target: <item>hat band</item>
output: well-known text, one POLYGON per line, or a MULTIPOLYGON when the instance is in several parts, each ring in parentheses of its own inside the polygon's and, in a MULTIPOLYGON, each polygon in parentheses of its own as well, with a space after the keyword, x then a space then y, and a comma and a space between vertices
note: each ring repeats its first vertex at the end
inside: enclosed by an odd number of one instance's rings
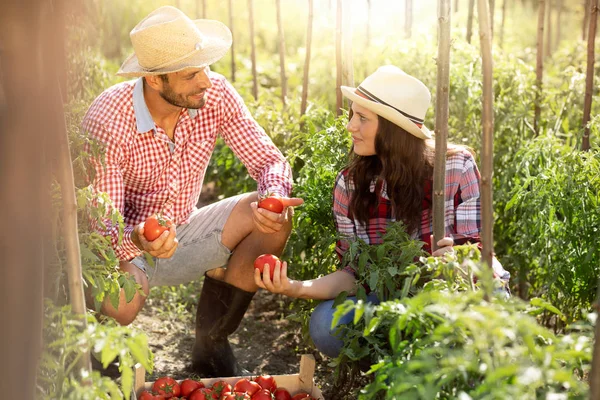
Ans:
POLYGON ((414 123, 420 128, 424 122, 424 120, 413 116, 391 105, 375 96, 359 85, 355 93, 368 100, 370 100, 390 107, 409 119, 414 123))

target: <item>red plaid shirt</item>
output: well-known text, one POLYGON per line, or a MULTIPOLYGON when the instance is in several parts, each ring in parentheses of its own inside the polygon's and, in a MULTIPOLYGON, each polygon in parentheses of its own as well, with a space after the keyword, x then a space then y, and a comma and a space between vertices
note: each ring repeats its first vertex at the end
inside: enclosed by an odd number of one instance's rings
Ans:
POLYGON ((101 234, 111 236, 113 246, 119 260, 130 260, 142 253, 133 243, 130 235, 136 225, 142 222, 153 213, 162 213, 178 225, 187 222, 198 201, 206 169, 215 146, 216 139, 219 134, 246 167, 251 177, 257 181, 259 192, 272 192, 282 196, 289 196, 292 184, 291 169, 284 157, 250 114, 239 94, 222 75, 210 71, 212 86, 205 92, 206 104, 201 110, 182 109, 174 134, 174 141, 170 140, 164 130, 154 123, 143 97, 143 78, 118 84, 106 90, 93 102, 83 121, 83 132, 104 145, 103 160, 92 160, 96 173, 93 187, 98 192, 106 192, 124 217, 126 227, 123 241, 118 243, 118 228, 106 221, 108 229, 101 234))
MULTIPOLYGON (((448 157, 446 164, 446 182, 445 215, 446 235, 453 238, 455 244, 463 244, 467 242, 480 243, 480 195, 479 188, 480 174, 472 156, 468 151, 464 150, 448 157)), ((348 180, 348 170, 346 169, 337 175, 334 191, 333 211, 335 218, 335 224, 338 234, 352 238, 357 237, 372 245, 382 244, 382 236, 385 232, 389 223, 396 220, 392 214, 391 204, 386 192, 386 184, 381 185, 381 189, 378 195, 378 204, 371 210, 368 223, 364 225, 353 219, 349 213, 350 200, 355 189, 353 183, 348 180)), ((424 182, 425 188, 425 195, 423 201, 421 224, 417 231, 412 234, 412 238, 418 238, 425 243, 425 250, 431 253, 431 241, 430 236, 433 232, 432 203, 432 179, 424 182)), ((339 240, 335 249, 341 261, 349 246, 348 242, 344 240, 339 240)), ((343 269, 348 272, 354 274, 354 270, 349 265, 343 265, 343 269)), ((376 187, 374 181, 371 185, 371 192, 375 191, 376 187)))

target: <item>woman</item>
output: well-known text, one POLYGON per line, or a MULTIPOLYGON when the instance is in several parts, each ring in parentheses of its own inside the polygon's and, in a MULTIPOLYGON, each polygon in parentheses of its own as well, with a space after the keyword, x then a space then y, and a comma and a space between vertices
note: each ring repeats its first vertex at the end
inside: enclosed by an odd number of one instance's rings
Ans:
MULTIPOLYGON (((402 220, 412 236, 425 242, 425 249, 431 253, 432 215, 432 187, 435 147, 431 133, 423 124, 431 97, 429 91, 423 83, 394 66, 383 66, 364 80, 358 88, 342 87, 342 93, 353 102, 347 129, 352 136, 353 146, 348 166, 338 174, 335 184, 333 206, 336 230, 341 236, 358 237, 373 245, 379 244, 389 222, 402 220)), ((431 254, 436 257, 453 251, 453 245, 480 242, 480 211, 479 188, 480 175, 472 155, 467 149, 457 146, 449 146, 446 165, 446 237, 438 241, 438 249, 431 254)), ((254 272, 257 285, 272 292, 298 298, 329 300, 320 304, 311 316, 310 332, 317 349, 332 358, 338 355, 343 341, 332 335, 333 299, 344 290, 350 295, 356 294, 355 272, 350 265, 342 265, 338 271, 306 282, 287 279, 287 265, 284 261, 280 268, 276 266, 272 279, 267 273, 254 272)), ((349 246, 347 241, 341 240, 337 242, 336 251, 341 261, 349 246)), ((495 259, 494 268, 496 275, 507 280, 509 276, 495 259)), ((339 323, 350 323, 353 315, 347 315, 339 323)), ((372 294, 368 300, 378 302, 372 294)))

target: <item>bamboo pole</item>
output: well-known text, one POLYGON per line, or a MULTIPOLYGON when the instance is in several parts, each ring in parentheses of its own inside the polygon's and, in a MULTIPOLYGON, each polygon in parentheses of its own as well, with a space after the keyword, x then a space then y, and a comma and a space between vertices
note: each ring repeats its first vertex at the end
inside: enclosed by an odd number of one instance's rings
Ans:
POLYGON ((471 43, 472 34, 473 22, 474 8, 475 0, 469 0, 468 8, 467 27, 466 39, 468 43, 471 43))
POLYGON ((280 65, 281 96, 282 102, 284 106, 286 105, 287 89, 287 81, 285 67, 285 39, 282 19, 281 10, 281 0, 276 0, 276 12, 277 16, 278 36, 279 45, 280 65))
POLYGON ((551 21, 552 13, 552 0, 547 0, 546 15, 546 24, 545 22, 546 29, 545 48, 544 55, 544 59, 550 57, 552 53, 552 25, 551 21))
POLYGON ((445 198, 446 164, 449 106, 449 80, 451 21, 451 5, 450 0, 439 0, 438 5, 438 46, 437 69, 436 113, 435 136, 435 156, 433 186, 433 221, 434 237, 432 243, 432 250, 438 250, 437 242, 445 236, 446 229, 445 224, 445 198))
POLYGON ((585 0, 584 5, 583 21, 582 30, 582 40, 585 41, 587 37, 588 31, 589 12, 591 3, 591 0, 585 0))
POLYGON ((494 30, 495 10, 495 0, 489 0, 490 22, 490 26, 491 40, 493 41, 494 30))
POLYGON ((482 243, 483 246, 482 255, 483 260, 491 269, 493 257, 493 200, 492 185, 493 163, 493 137, 494 125, 493 102, 493 74, 492 41, 490 22, 490 17, 487 0, 478 0, 478 16, 482 58, 483 78, 483 98, 482 119, 483 129, 481 161, 482 165, 481 188, 482 243))
MULTIPOLYGON (((598 0, 591 0, 590 9, 590 17, 588 37, 587 50, 586 88, 584 106, 583 121, 584 133, 582 143, 582 150, 589 151, 590 147, 590 132, 588 124, 590 119, 594 81, 595 42, 598 14, 598 0)), ((600 397, 600 392, 597 393, 600 397)))
POLYGON ((342 80, 342 0, 337 0, 336 27, 336 114, 337 116, 341 115, 342 111, 342 107, 343 101, 341 90, 342 80))
POLYGON ((300 114, 301 116, 305 115, 307 107, 307 98, 309 79, 309 70, 311 54, 312 40, 312 32, 314 12, 313 7, 313 0, 308 0, 308 17, 307 28, 306 51, 305 62, 304 66, 303 77, 303 84, 301 106, 301 110, 300 114))
POLYGON ((500 48, 503 48, 504 36, 505 28, 505 24, 507 8, 507 4, 509 0, 503 0, 502 10, 502 14, 500 30, 499 39, 500 43, 499 44, 500 48))
POLYGON ((534 121, 534 131, 536 136, 539 135, 539 128, 541 113, 541 108, 540 104, 541 100, 543 77, 543 64, 544 20, 546 4, 546 0, 538 0, 538 21, 537 44, 536 71, 536 89, 535 98, 534 121))
POLYGON ((257 100, 258 96, 258 84, 257 80, 256 59, 255 37, 254 24, 254 0, 248 0, 249 22, 250 33, 251 53, 252 70, 253 86, 252 93, 255 100, 257 100))
MULTIPOLYGON (((232 40, 231 51, 231 81, 235 83, 236 77, 236 73, 235 50, 235 40, 232 40)), ((232 39, 234 36, 234 13, 233 0, 229 0, 229 23, 230 29, 232 33, 232 39)))
MULTIPOLYGON (((353 55, 352 38, 353 34, 352 23, 352 15, 351 2, 346 2, 342 9, 342 47, 343 51, 342 58, 342 84, 346 86, 354 87, 353 62, 353 55)), ((347 100, 345 104, 349 104, 349 100, 347 100)))
POLYGON ((412 0, 405 0, 405 36, 406 38, 410 38, 412 34, 412 26, 413 8, 413 4, 412 0))

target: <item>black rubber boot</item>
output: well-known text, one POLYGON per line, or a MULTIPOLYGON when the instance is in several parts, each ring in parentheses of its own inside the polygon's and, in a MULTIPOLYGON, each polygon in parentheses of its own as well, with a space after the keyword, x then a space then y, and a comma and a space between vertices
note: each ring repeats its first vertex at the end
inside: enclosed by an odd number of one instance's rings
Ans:
POLYGON ((229 343, 228 336, 236 331, 255 293, 245 291, 222 281, 205 276, 202 290, 198 305, 196 319, 196 340, 192 352, 192 370, 202 377, 225 377, 242 375, 244 371, 239 367, 229 343))

